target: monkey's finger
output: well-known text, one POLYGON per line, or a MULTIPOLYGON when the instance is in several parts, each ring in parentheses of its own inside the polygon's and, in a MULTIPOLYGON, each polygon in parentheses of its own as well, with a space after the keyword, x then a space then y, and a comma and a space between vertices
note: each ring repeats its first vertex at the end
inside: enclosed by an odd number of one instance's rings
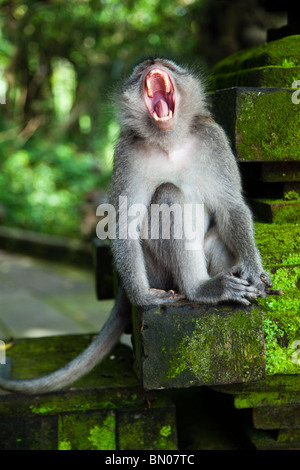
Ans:
POLYGON ((178 300, 186 298, 187 297, 183 294, 180 294, 173 290, 169 290, 168 293, 169 293, 173 296, 172 297, 178 300))
POLYGON ((233 286, 241 286, 250 287, 250 283, 247 280, 239 278, 232 276, 229 275, 227 278, 228 282, 233 286))
POLYGON ((162 289, 150 288, 150 291, 155 292, 161 294, 167 294, 167 291, 166 291, 162 289))
POLYGON ((261 281, 268 287, 272 287, 273 285, 273 284, 268 274, 264 273, 263 272, 260 276, 261 281))
POLYGON ((251 304, 251 302, 244 298, 241 298, 237 300, 238 302, 246 306, 252 305, 251 304))
POLYGON ((272 295, 284 295, 284 292, 281 290, 277 290, 267 289, 266 287, 265 291, 267 294, 272 295))
POLYGON ((234 277, 232 280, 233 283, 245 286, 250 286, 250 284, 247 280, 234 277))
POLYGON ((172 295, 173 298, 177 300, 181 300, 186 298, 186 296, 182 294, 176 294, 176 293, 172 295))
POLYGON ((243 295, 246 295, 244 296, 250 299, 257 299, 255 298, 259 297, 259 293, 257 291, 255 292, 247 292, 243 295))
POLYGON ((240 291, 246 290, 250 292, 253 292, 258 293, 259 291, 256 287, 250 284, 249 283, 246 279, 241 279, 234 277, 229 277, 229 283, 231 287, 237 290, 242 290, 240 291))

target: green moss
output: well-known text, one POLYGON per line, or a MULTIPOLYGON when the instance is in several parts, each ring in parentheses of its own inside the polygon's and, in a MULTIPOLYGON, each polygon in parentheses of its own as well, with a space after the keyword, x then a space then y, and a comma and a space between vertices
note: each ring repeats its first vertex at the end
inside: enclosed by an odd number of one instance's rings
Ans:
POLYGON ((175 378, 180 374, 188 369, 193 377, 204 383, 226 382, 231 381, 233 375, 238 376, 242 380, 246 381, 250 369, 259 370, 262 365, 262 344, 260 340, 260 316, 254 307, 250 315, 240 309, 225 316, 224 311, 221 307, 222 314, 211 313, 203 319, 194 319, 194 331, 179 341, 176 349, 173 353, 167 352, 170 357, 167 378, 175 378))
POLYGON ((59 415, 58 438, 59 448, 63 447, 74 450, 116 450, 116 419, 115 412, 108 412, 104 413, 98 412, 93 412, 91 413, 72 413, 59 415))
POLYGON ((261 254, 264 266, 266 267, 274 265, 283 264, 287 265, 296 264, 300 259, 300 225, 281 225, 271 224, 255 223, 255 236, 258 247, 261 254))
POLYGON ((260 92, 256 90, 244 90, 237 95, 236 147, 238 154, 240 160, 245 161, 284 161, 299 160, 300 134, 300 116, 298 107, 291 102, 292 92, 272 89, 268 92, 260 92))
POLYGON ((112 450, 116 449, 116 444, 114 436, 115 436, 115 432, 116 420, 114 415, 108 415, 103 421, 101 427, 95 425, 90 431, 90 435, 87 439, 91 442, 92 448, 98 450, 112 450))
POLYGON ((284 67, 289 67, 287 68, 294 67, 295 67, 296 64, 295 59, 287 59, 285 58, 282 63, 283 68, 284 67))
POLYGON ((269 296, 263 299, 259 299, 262 311, 266 350, 266 371, 268 375, 279 374, 300 374, 300 366, 292 361, 292 356, 295 351, 294 341, 300 339, 300 319, 299 315, 300 309, 300 293, 299 289, 300 275, 300 266, 282 267, 276 270, 275 274, 271 275, 275 289, 281 289, 285 292, 283 296, 269 296))
POLYGON ((298 196, 298 193, 295 192, 291 192, 287 195, 287 199, 269 199, 263 198, 255 199, 255 203, 259 209, 262 208, 266 211, 266 207, 269 209, 273 224, 290 224, 300 223, 300 199, 295 199, 294 193, 298 196))
POLYGON ((299 396, 298 392, 287 393, 283 393, 277 390, 278 391, 256 392, 246 393, 235 396, 234 402, 235 408, 240 409, 247 408, 251 408, 261 406, 279 406, 297 402, 299 396))
POLYGON ((71 444, 70 442, 66 440, 63 440, 59 442, 58 446, 58 450, 72 450, 71 444))
POLYGON ((293 204, 280 204, 273 209, 273 223, 280 224, 282 224, 300 222, 300 204, 298 203, 295 204, 291 203, 293 204))
POLYGON ((237 71, 243 69, 249 69, 268 66, 291 67, 300 66, 300 58, 298 52, 300 48, 300 35, 296 35, 269 42, 243 50, 237 52, 233 54, 221 61, 213 67, 212 72, 213 74, 237 71))
POLYGON ((300 193, 294 190, 292 190, 284 193, 284 199, 287 201, 300 201, 300 193))
POLYGON ((160 430, 160 435, 164 437, 168 437, 170 436, 172 432, 171 427, 170 425, 166 425, 168 426, 163 426, 160 430))
POLYGON ((120 415, 118 423, 118 442, 120 450, 176 450, 177 446, 176 425, 174 411, 172 408, 156 408, 158 409, 144 410, 130 415, 125 413, 120 415))
POLYGON ((30 407, 29 407, 32 412, 36 414, 52 414, 57 412, 59 407, 57 405, 59 404, 55 403, 52 407, 52 405, 44 405, 40 406, 30 405, 30 407))
POLYGON ((289 68, 269 66, 259 67, 251 69, 239 70, 234 72, 214 74, 208 79, 208 91, 214 91, 220 89, 228 88, 236 86, 243 87, 268 87, 291 88, 294 81, 298 79, 300 70, 300 66, 289 68))

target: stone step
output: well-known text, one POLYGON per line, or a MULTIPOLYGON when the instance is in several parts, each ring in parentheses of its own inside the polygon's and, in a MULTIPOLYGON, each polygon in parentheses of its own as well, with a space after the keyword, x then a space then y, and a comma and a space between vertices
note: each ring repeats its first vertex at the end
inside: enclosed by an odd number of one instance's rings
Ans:
MULTIPOLYGON (((90 373, 63 391, 41 395, 31 396, 0 391, 0 450, 54 450, 58 449, 71 450, 160 450, 177 448, 177 434, 175 418, 175 409, 170 399, 160 392, 154 392, 147 396, 139 384, 132 368, 132 350, 124 345, 118 345, 105 360, 90 373)), ((13 362, 12 376, 16 378, 37 377, 57 369, 81 352, 92 339, 92 335, 72 335, 30 339, 19 339, 7 353, 13 362)))
POLYGON ((237 160, 241 162, 266 162, 299 161, 300 135, 300 118, 299 107, 292 102, 293 89, 275 88, 234 87, 233 88, 221 89, 211 94, 212 111, 216 120, 225 130, 231 142, 237 160))
POLYGON ((261 430, 258 430, 254 428, 248 428, 247 431, 250 439, 257 450, 299 450, 300 446, 300 441, 299 430, 281 430, 273 432, 261 430))
POLYGON ((300 44, 300 35, 293 35, 278 40, 272 41, 237 52, 233 54, 221 61, 213 67, 209 83, 212 90, 236 86, 273 87, 291 88, 293 82, 299 76, 300 64, 299 57, 295 51, 299 50, 300 44))
MULTIPOLYGON (((288 183, 296 185, 300 182, 300 165, 299 161, 291 161, 293 162, 285 161, 273 161, 269 162, 245 162, 239 163, 242 171, 243 177, 250 179, 253 185, 257 184, 257 182, 276 183, 284 183, 288 184, 288 183)), ((293 187, 289 188, 287 187, 287 191, 293 190, 293 187)))
POLYGON ((251 198, 247 200, 255 218, 258 222, 268 223, 283 224, 295 223, 296 224, 300 222, 300 198, 297 200, 273 199, 257 199, 251 198))
POLYGON ((176 388, 206 385, 256 381, 265 376, 264 338, 260 310, 254 306, 249 308, 232 305, 233 304, 213 306, 181 301, 177 303, 154 308, 135 308, 133 315, 133 341, 135 356, 135 368, 144 389, 176 388))

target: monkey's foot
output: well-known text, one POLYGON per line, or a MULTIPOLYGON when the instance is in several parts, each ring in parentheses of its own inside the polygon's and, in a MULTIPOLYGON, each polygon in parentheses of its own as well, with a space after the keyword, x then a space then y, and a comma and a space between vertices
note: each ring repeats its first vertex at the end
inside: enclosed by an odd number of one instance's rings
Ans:
POLYGON ((230 271, 230 272, 221 273, 211 279, 202 283, 193 299, 200 302, 211 303, 217 303, 223 301, 232 301, 240 303, 247 306, 251 304, 249 300, 255 299, 260 295, 260 291, 254 286, 250 284, 247 280, 239 278, 230 271))
POLYGON ((152 293, 155 298, 156 296, 159 303, 163 303, 172 302, 184 299, 186 295, 176 293, 174 290, 165 291, 165 290, 153 288, 149 288, 150 292, 152 293))
POLYGON ((249 305, 252 303, 247 299, 255 299, 260 296, 260 291, 255 287, 257 286, 251 285, 247 280, 234 276, 231 272, 228 274, 224 274, 222 279, 222 283, 224 291, 222 296, 224 300, 230 300, 235 301, 241 303, 245 305, 249 305))
POLYGON ((241 267, 233 267, 230 272, 230 275, 246 280, 252 285, 259 291, 259 297, 265 297, 268 295, 283 295, 283 292, 280 290, 273 290, 269 288, 273 286, 269 273, 264 272, 259 275, 261 276, 255 276, 247 274, 242 271, 241 267))

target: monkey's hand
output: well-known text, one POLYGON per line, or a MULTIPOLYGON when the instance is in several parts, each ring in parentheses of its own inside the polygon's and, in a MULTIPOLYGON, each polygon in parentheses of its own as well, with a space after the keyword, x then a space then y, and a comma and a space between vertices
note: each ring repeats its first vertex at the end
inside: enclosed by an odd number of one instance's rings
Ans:
POLYGON ((269 273, 263 272, 258 273, 258 274, 250 272, 249 270, 241 267, 233 267, 230 272, 230 274, 239 278, 247 280, 250 284, 256 288, 258 292, 258 297, 265 297, 269 294, 273 294, 278 293, 278 295, 283 295, 278 292, 282 291, 273 291, 269 288, 273 286, 269 273))
POLYGON ((257 298, 259 294, 258 290, 246 280, 242 279, 235 275, 231 272, 223 272, 218 274, 214 277, 201 283, 196 292, 192 295, 191 299, 199 302, 212 304, 224 301, 232 301, 248 306, 251 304, 250 300, 257 298))
POLYGON ((263 273, 262 273, 260 277, 261 277, 261 280, 265 283, 266 287, 265 286, 265 291, 267 295, 284 295, 284 292, 281 290, 277 290, 271 289, 268 287, 272 287, 273 284, 268 282, 268 276, 267 278, 267 283, 266 281, 266 277, 269 274, 263 273))

